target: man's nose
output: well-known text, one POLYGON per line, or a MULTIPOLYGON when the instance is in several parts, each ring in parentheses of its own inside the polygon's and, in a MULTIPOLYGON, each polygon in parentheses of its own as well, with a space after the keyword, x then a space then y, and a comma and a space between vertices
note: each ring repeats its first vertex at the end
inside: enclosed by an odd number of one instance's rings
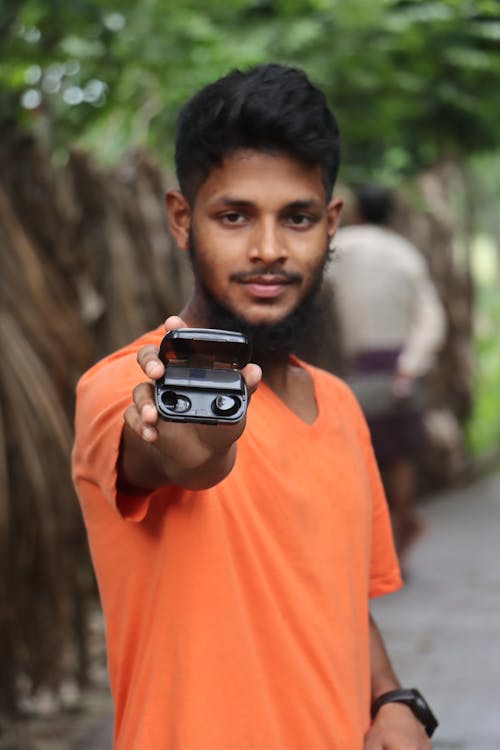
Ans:
POLYGON ((252 233, 249 254, 251 260, 257 261, 261 261, 267 264, 285 260, 288 256, 286 245, 280 226, 273 221, 272 220, 259 222, 252 233))

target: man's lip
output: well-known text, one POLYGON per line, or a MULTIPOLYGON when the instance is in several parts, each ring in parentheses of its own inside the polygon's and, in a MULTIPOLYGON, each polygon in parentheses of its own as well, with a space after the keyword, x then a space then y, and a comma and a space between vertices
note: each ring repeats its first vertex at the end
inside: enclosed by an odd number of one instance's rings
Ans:
POLYGON ((262 276, 256 276, 248 277, 241 279, 241 283, 246 284, 252 285, 275 286, 283 286, 292 283, 289 278, 277 275, 266 275, 262 276))
POLYGON ((248 293, 252 296, 257 298, 268 299, 279 296, 287 286, 291 283, 288 279, 281 277, 267 277, 254 277, 248 278, 241 282, 245 287, 248 293))

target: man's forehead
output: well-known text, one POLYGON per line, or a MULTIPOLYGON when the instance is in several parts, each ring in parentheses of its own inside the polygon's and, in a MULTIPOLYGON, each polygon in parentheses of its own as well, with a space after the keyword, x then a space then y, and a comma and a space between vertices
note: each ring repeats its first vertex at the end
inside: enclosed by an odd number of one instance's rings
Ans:
POLYGON ((257 151, 243 150, 226 155, 221 164, 214 167, 200 186, 198 192, 202 194, 204 201, 230 203, 260 202, 265 197, 275 197, 284 202, 304 207, 311 206, 315 203, 325 204, 325 194, 320 165, 307 165, 293 157, 282 153, 272 153, 257 151))
MULTIPOLYGON (((309 164, 294 155, 282 150, 272 149, 253 149, 244 148, 233 150, 224 155, 220 163, 212 168, 227 171, 232 171, 236 169, 248 171, 255 169, 262 169, 266 167, 271 170, 276 169, 281 166, 285 166, 291 171, 296 172, 302 176, 313 177, 321 177, 321 164, 309 164)), ((212 173, 212 169, 208 176, 212 173)))

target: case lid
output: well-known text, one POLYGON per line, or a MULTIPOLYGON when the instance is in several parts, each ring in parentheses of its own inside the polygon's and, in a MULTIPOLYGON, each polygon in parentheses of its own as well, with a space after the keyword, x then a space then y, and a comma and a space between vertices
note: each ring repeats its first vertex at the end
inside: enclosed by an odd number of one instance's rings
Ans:
POLYGON ((164 364, 212 369, 223 368, 241 369, 248 363, 251 353, 251 347, 247 337, 239 332, 216 329, 194 328, 182 328, 167 333, 160 345, 159 357, 164 364))

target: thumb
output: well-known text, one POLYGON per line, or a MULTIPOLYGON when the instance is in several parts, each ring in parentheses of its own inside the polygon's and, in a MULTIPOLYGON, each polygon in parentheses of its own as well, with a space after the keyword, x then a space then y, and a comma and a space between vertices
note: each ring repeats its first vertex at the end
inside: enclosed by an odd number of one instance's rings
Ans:
POLYGON ((172 315, 167 318, 164 323, 164 326, 167 332, 171 330, 177 330, 177 329, 189 327, 187 323, 178 315, 172 315))

